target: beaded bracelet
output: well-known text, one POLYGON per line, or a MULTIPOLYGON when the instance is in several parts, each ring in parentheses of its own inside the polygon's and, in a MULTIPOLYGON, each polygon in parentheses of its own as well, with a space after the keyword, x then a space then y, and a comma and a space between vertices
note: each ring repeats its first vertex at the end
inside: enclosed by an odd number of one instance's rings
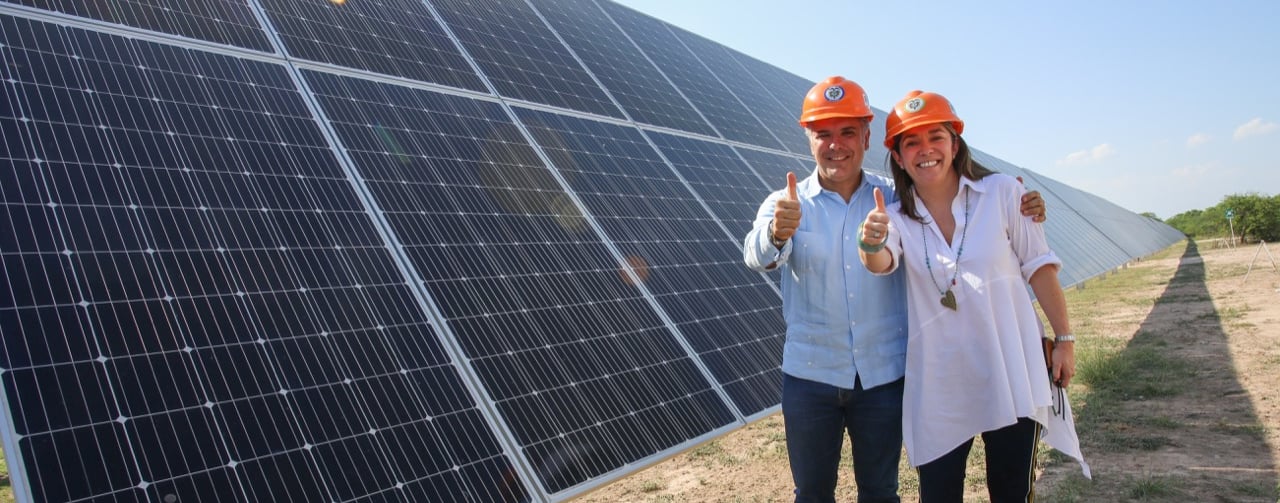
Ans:
POLYGON ((863 241, 863 233, 862 229, 859 229, 858 236, 858 245, 861 250, 869 255, 873 255, 879 252, 885 248, 887 241, 887 239, 876 245, 872 245, 863 241))

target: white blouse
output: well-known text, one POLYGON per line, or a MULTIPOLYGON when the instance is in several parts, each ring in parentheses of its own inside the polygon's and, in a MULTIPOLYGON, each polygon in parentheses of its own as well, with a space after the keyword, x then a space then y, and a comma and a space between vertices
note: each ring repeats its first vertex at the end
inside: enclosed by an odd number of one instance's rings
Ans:
POLYGON ((1080 454, 1068 403, 1061 404, 1068 415, 1054 419, 1050 411, 1054 400, 1041 345, 1043 326, 1034 309, 1028 289, 1029 277, 1042 266, 1061 267, 1061 260, 1049 249, 1043 228, 1020 214, 1021 183, 1009 175, 993 174, 977 182, 961 177, 961 188, 951 205, 957 227, 949 246, 920 199, 915 202, 927 225, 910 219, 900 212, 900 202, 890 205, 888 248, 895 258, 892 270, 906 263, 908 307, 908 339, 904 402, 903 433, 909 460, 914 467, 933 461, 979 434, 1014 424, 1021 417, 1029 417, 1046 427, 1045 439, 1048 444, 1079 460, 1087 476, 1088 470, 1080 454), (954 312, 940 301, 954 278, 954 312))

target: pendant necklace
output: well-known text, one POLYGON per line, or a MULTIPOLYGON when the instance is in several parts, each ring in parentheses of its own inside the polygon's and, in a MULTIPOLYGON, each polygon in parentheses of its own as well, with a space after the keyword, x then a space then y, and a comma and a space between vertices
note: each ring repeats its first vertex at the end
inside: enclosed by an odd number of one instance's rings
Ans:
POLYGON ((945 291, 937 283, 931 266, 930 255, 928 251, 928 230, 924 223, 921 223, 924 246, 924 257, 931 281, 941 296, 940 303, 945 307, 953 311, 957 310, 956 299, 952 289, 956 284, 959 268, 959 261, 963 252, 965 239, 967 233, 969 214, 969 188, 965 185, 965 199, 964 226, 962 232, 962 237, 957 250, 955 263, 956 267, 952 277, 945 291))

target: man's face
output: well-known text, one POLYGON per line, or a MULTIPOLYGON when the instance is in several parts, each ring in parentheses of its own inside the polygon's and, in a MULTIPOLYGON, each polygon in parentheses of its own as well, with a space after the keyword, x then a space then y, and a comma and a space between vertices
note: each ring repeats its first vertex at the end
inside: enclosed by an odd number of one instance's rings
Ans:
POLYGON ((855 118, 831 118, 808 123, 807 128, 812 153, 818 166, 818 174, 825 189, 832 190, 860 182, 862 160, 866 151, 869 147, 869 125, 867 119, 855 118))

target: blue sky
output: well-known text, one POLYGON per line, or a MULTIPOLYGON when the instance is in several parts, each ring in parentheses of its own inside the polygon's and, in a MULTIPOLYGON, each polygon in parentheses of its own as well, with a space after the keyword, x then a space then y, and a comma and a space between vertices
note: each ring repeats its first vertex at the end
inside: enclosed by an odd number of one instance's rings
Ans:
POLYGON ((1075 0, 1068 2, 873 2, 846 0, 618 0, 621 4, 666 21, 814 81, 839 73, 862 84, 876 108, 885 110, 912 88, 934 91, 949 97, 966 123, 965 138, 978 149, 1105 198, 1134 212, 1152 212, 1161 218, 1218 204, 1225 195, 1250 192, 1280 194, 1280 26, 1280 1, 1075 0))

